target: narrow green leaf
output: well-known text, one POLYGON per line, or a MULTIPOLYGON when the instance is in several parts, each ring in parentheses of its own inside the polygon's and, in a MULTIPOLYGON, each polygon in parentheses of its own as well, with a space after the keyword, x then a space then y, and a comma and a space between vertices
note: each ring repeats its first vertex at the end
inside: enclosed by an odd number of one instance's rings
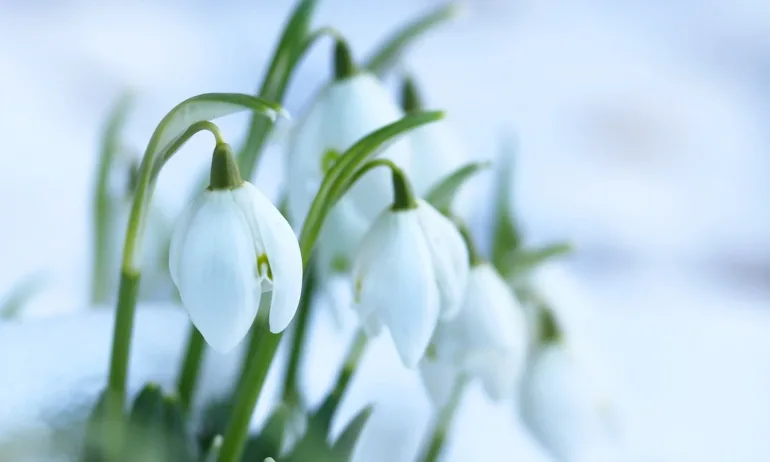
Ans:
POLYGON ((423 35, 440 24, 454 17, 458 9, 457 5, 451 3, 440 7, 415 20, 398 30, 381 45, 370 57, 365 60, 365 68, 376 75, 381 76, 387 73, 395 64, 403 53, 405 49, 423 35))
POLYGON ((111 195, 109 189, 109 180, 113 167, 115 159, 121 148, 120 138, 132 99, 130 94, 126 93, 119 100, 110 113, 102 138, 98 163, 99 169, 93 193, 93 208, 92 212, 94 245, 92 257, 91 303, 98 304, 107 302, 109 297, 108 276, 110 271, 109 264, 110 223, 113 217, 111 195))
MULTIPOLYGON (((308 33, 313 14, 317 5, 317 0, 303 0, 297 4, 284 28, 282 35, 275 50, 268 70, 264 77, 258 93, 261 97, 278 103, 282 103, 285 92, 296 66, 310 46, 307 41, 308 33)), ((247 180, 251 178, 258 162, 264 144, 273 126, 273 121, 259 116, 255 114, 250 120, 248 134, 245 143, 238 153, 238 162, 243 178, 247 180)))
POLYGON ((443 117, 443 112, 422 112, 409 114, 397 121, 379 129, 362 138, 347 150, 333 165, 327 173, 311 206, 300 236, 299 242, 305 265, 310 257, 314 245, 326 217, 331 208, 350 186, 349 181, 354 176, 357 169, 370 158, 386 143, 414 128, 439 120, 443 117))
POLYGON ((161 460, 165 457, 164 418, 165 407, 163 393, 156 384, 148 384, 138 394, 133 404, 129 418, 128 434, 126 446, 132 448, 127 454, 127 461, 134 462, 157 460, 161 460))
POLYGON ((513 142, 509 140, 504 143, 499 157, 500 168, 498 169, 497 190, 495 199, 496 221, 493 226, 491 261, 500 274, 505 275, 505 261, 509 253, 521 246, 521 235, 515 217, 511 215, 512 211, 510 204, 511 190, 513 178, 513 166, 515 154, 515 148, 513 142))
POLYGON ((540 248, 531 249, 523 248, 512 249, 503 259, 501 264, 503 270, 501 273, 504 277, 510 278, 529 271, 551 259, 565 256, 573 251, 572 246, 567 242, 548 245, 540 248))
POLYGON ((90 414, 87 421, 83 447, 79 459, 80 462, 100 462, 108 460, 109 455, 105 446, 105 442, 109 441, 109 435, 110 427, 107 422, 106 403, 106 392, 102 392, 90 414))
POLYGON ((47 282, 47 277, 41 274, 36 274, 26 278, 15 285, 0 304, 0 319, 5 320, 9 320, 15 318, 21 312, 24 307, 34 296, 40 292, 47 282))
POLYGON ((154 160, 162 152, 172 145, 175 139, 181 135, 194 123, 207 121, 246 110, 250 110, 260 116, 264 116, 271 120, 275 120, 280 115, 286 115, 286 112, 278 104, 270 102, 262 98, 245 94, 231 93, 208 93, 192 97, 175 106, 161 121, 152 135, 145 154, 145 159, 149 154, 154 160))
POLYGON ((187 425, 179 400, 174 397, 167 397, 164 399, 163 418, 163 423, 166 459, 181 462, 195 462, 198 458, 198 451, 187 425))
POLYGON ((368 406, 358 413, 345 428, 340 436, 335 442, 332 448, 335 459, 341 462, 350 462, 357 442, 363 430, 371 415, 373 410, 373 406, 368 406))
POLYGON ((289 417, 289 409, 282 405, 279 405, 268 420, 259 434, 248 439, 241 461, 246 462, 253 462, 262 461, 268 457, 279 457, 284 439, 284 435, 289 417))
POLYGON ((450 210, 455 197, 461 186, 475 174, 484 169, 489 167, 491 163, 485 162, 477 162, 473 163, 469 163, 450 174, 445 177, 433 187, 425 196, 425 200, 442 212, 450 210))

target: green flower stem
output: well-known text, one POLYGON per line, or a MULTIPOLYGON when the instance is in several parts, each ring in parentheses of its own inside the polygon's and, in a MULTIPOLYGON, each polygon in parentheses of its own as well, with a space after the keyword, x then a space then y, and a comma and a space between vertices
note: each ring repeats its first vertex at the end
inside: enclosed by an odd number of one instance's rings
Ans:
POLYGON ((282 393, 282 401, 285 403, 294 404, 298 402, 299 394, 297 384, 297 380, 299 365, 303 349, 303 345, 306 338, 308 322, 311 309, 313 292, 315 291, 316 281, 315 270, 314 265, 310 265, 308 273, 305 277, 305 282, 304 293, 300 301, 298 308, 296 324, 293 334, 291 346, 282 393))
POLYGON ((205 351, 205 341, 201 334, 195 326, 191 325, 182 367, 177 384, 177 388, 179 395, 180 404, 183 410, 187 411, 190 407, 197 384, 203 356, 205 351))
POLYGON ((149 149, 142 161, 138 186, 135 194, 125 240, 112 349, 108 385, 109 402, 108 411, 109 420, 121 422, 125 400, 127 372, 135 308, 137 300, 140 275, 136 255, 153 190, 155 179, 165 161, 188 139, 195 133, 204 129, 211 131, 217 140, 221 141, 221 135, 214 124, 208 122, 195 124, 177 140, 167 152, 165 157, 156 162, 157 151, 149 149))
POLYGON ((467 379, 463 377, 456 382, 449 400, 439 413, 428 448, 423 457, 420 458, 421 462, 438 462, 443 451, 452 422, 457 411, 466 387, 467 379))
POLYGON ((114 327, 112 351, 106 396, 106 421, 110 426, 114 425, 115 430, 108 432, 109 443, 108 447, 116 449, 118 455, 122 446, 123 413, 125 400, 128 369, 128 362, 134 317, 134 311, 138 295, 140 276, 139 272, 124 268, 121 273, 115 323, 114 327))

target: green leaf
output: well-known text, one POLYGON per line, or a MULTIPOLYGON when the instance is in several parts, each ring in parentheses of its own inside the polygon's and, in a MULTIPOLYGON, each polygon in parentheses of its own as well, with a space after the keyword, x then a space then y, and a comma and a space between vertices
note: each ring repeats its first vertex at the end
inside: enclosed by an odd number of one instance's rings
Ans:
POLYGON ((365 60, 365 68, 376 75, 381 76, 387 73, 395 64, 403 53, 406 48, 427 32, 442 23, 454 17, 459 8, 454 4, 451 3, 440 7, 415 20, 398 30, 381 45, 370 57, 365 60))
POLYGON ((507 278, 515 277, 523 273, 528 272, 549 260, 567 255, 573 251, 572 246, 567 242, 548 245, 540 248, 531 249, 523 248, 512 249, 501 261, 502 270, 501 274, 507 278))
POLYGON ((47 282, 47 278, 41 274, 37 274, 32 276, 27 277, 12 288, 0 305, 0 319, 5 320, 9 320, 15 318, 21 312, 24 307, 34 296, 40 292, 47 282))
POLYGON ((491 262, 500 273, 505 276, 506 256, 521 245, 521 235, 515 219, 511 214, 512 207, 510 205, 511 183, 513 175, 513 165, 515 153, 513 142, 508 141, 503 146, 500 156, 500 167, 498 171, 495 213, 496 221, 493 226, 491 262))
POLYGON ((260 462, 269 457, 277 458, 280 454, 284 439, 284 435, 289 417, 290 409, 280 404, 273 413, 259 434, 248 439, 246 445, 241 461, 244 462, 260 462))
POLYGON ((485 162, 476 162, 467 164, 445 177, 438 183, 432 187, 430 191, 425 195, 425 200, 442 212, 450 210, 454 199, 461 186, 475 174, 481 170, 489 167, 491 163, 485 162))
POLYGON ((126 455, 126 461, 133 462, 162 460, 165 456, 165 431, 164 427, 165 409, 164 397, 159 387, 154 384, 148 384, 138 394, 133 404, 129 419, 127 447, 132 448, 126 455))
POLYGON ((128 93, 121 97, 110 113, 102 138, 101 147, 98 163, 99 169, 93 193, 93 233, 94 240, 91 289, 91 303, 98 304, 107 302, 109 296, 107 284, 107 278, 109 274, 109 259, 110 225, 112 218, 112 202, 109 187, 109 180, 113 167, 115 158, 121 149, 120 139, 132 98, 128 93))
MULTIPOLYGON (((268 70, 264 77, 258 94, 264 98, 278 103, 282 102, 287 87, 296 66, 310 46, 307 41, 308 34, 313 14, 317 5, 317 0, 303 0, 297 4, 284 29, 281 37, 275 50, 268 70)), ((273 121, 254 115, 251 119, 245 144, 238 153, 238 162, 243 178, 248 180, 252 177, 261 153, 262 148, 273 126, 273 121)))
POLYGON ((186 131, 189 127, 197 122, 207 121, 246 110, 250 110, 260 116, 264 116, 271 120, 275 120, 280 115, 287 115, 281 106, 259 97, 236 93, 208 93, 192 97, 175 106, 161 121, 155 130, 145 152, 145 160, 149 154, 151 159, 158 159, 158 154, 163 152, 173 145, 175 140, 186 131))
POLYGON ((373 410, 373 406, 368 406, 358 413, 345 428, 340 436, 335 442, 332 448, 336 460, 340 462, 347 462, 351 461, 355 446, 363 430, 371 415, 373 410))
POLYGON ((327 173, 311 205, 299 239, 304 264, 306 265, 325 219, 328 213, 336 202, 350 187, 349 180, 354 177, 357 169, 372 156, 387 142, 408 131, 420 126, 439 120, 443 117, 443 112, 420 112, 407 115, 401 119, 377 130, 362 138, 347 150, 333 165, 327 173))
POLYGON ((100 462, 108 460, 109 456, 106 451, 105 442, 108 441, 110 427, 107 423, 106 403, 107 397, 107 392, 102 392, 90 414, 86 424, 86 428, 84 440, 84 445, 79 460, 81 462, 100 462))
POLYGON ((166 459, 181 462, 195 462, 198 458, 198 451, 187 425, 179 400, 174 397, 167 397, 164 399, 163 418, 163 423, 166 459))
POLYGON ((210 448, 216 436, 224 433, 230 416, 232 405, 230 399, 221 399, 223 400, 213 401, 204 407, 202 414, 201 425, 197 437, 199 447, 203 450, 210 448))

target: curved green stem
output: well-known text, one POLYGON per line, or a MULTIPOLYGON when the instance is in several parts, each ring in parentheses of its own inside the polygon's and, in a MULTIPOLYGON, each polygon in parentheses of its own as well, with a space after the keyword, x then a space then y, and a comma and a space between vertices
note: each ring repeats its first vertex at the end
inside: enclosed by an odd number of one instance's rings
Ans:
POLYGON ((437 462, 442 454, 451 425, 455 415, 459 407, 467 382, 466 378, 461 377, 455 384, 450 399, 442 409, 437 417, 436 423, 427 449, 425 453, 420 459, 421 462, 437 462))
MULTIPOLYGON (((126 234, 114 330, 110 368, 108 379, 108 417, 117 422, 121 422, 125 399, 129 357, 135 307, 137 301, 140 276, 140 272, 136 264, 136 253, 154 186, 154 180, 161 167, 155 168, 158 152, 154 149, 148 149, 142 161, 138 185, 134 198, 126 234)), ((174 143, 166 153, 163 162, 172 156, 192 134, 191 132, 183 141, 174 143)), ((204 129, 210 130, 214 124, 194 124, 196 132, 204 129)), ((218 129, 211 132, 218 138, 221 138, 218 129)))

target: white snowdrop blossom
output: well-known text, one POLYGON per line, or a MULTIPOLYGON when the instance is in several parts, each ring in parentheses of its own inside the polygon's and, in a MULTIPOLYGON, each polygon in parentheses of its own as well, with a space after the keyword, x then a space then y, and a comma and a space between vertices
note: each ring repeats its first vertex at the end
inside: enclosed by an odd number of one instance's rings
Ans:
MULTIPOLYGON (((303 118, 294 129, 287 148, 286 166, 289 173, 288 192, 288 206, 290 220, 295 227, 301 227, 325 174, 340 154, 366 135, 401 118, 403 114, 393 97, 375 76, 367 73, 358 73, 335 81, 321 91, 303 118)), ((391 198, 389 175, 383 171, 373 171, 366 174, 337 204, 328 218, 320 236, 317 248, 317 257, 320 268, 325 270, 333 266, 341 270, 349 267, 353 250, 380 211, 388 205, 391 198)), ((409 142, 405 138, 394 142, 381 151, 378 157, 390 159, 403 169, 408 171, 410 158, 409 142)))
POLYGON ((372 336, 379 334, 383 324, 387 326, 402 360, 407 367, 414 367, 425 353, 439 318, 451 318, 457 314, 464 294, 469 269, 468 251, 459 232, 452 222, 426 202, 418 199, 414 208, 383 210, 364 237, 355 256, 353 269, 354 285, 354 306, 367 333, 372 336))
POLYGON ((563 461, 603 460, 617 449, 614 437, 618 429, 613 407, 610 398, 598 381, 599 378, 564 340, 558 338, 535 347, 522 380, 519 408, 521 419, 536 439, 556 460, 563 461))
POLYGON ((419 364, 425 387, 437 406, 442 407, 448 398, 453 384, 463 375, 480 379, 488 396, 495 402, 512 395, 524 368, 528 343, 527 324, 523 310, 500 275, 489 263, 482 262, 470 268, 464 302, 458 316, 449 321, 439 323, 433 338, 431 352, 419 364))
MULTIPOLYGON (((270 201, 251 183, 240 181, 239 185, 230 189, 210 187, 188 207, 180 219, 172 237, 169 259, 170 273, 192 321, 212 348, 221 353, 229 352, 243 339, 256 317, 262 293, 272 291, 272 299, 269 312, 269 328, 274 334, 283 331, 292 319, 298 306, 302 282, 302 260, 298 243, 290 225, 270 201)), ((212 180, 214 176, 214 164, 212 164, 212 180)))

